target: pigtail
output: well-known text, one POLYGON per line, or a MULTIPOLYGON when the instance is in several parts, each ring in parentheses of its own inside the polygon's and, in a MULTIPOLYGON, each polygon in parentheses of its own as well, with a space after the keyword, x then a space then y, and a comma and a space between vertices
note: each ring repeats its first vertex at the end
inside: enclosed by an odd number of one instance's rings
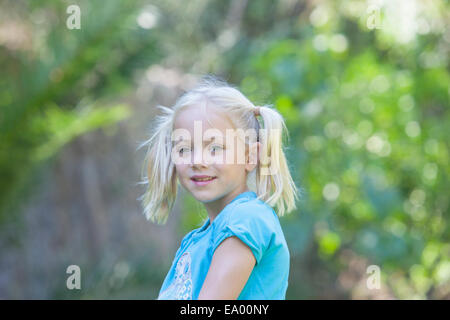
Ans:
POLYGON ((155 118, 155 128, 149 140, 142 144, 139 148, 146 145, 148 149, 144 162, 144 168, 148 171, 144 181, 147 185, 146 192, 137 200, 141 200, 147 220, 161 224, 165 223, 176 199, 177 191, 177 181, 174 164, 171 157, 171 138, 172 130, 173 110, 163 106, 157 106, 163 110, 164 114, 155 118))
POLYGON ((298 200, 298 190, 291 176, 283 150, 282 138, 284 134, 288 134, 288 132, 282 116, 276 110, 265 106, 259 107, 259 114, 262 119, 262 128, 260 131, 259 140, 261 144, 259 169, 256 175, 256 184, 258 197, 263 200, 271 206, 277 208, 278 215, 281 216, 296 209, 296 200, 298 200))

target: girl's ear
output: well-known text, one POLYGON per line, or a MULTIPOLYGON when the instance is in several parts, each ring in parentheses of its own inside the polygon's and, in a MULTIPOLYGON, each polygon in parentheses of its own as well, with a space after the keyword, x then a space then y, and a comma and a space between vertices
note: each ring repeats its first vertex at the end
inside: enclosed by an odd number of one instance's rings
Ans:
POLYGON ((255 168, 257 167, 259 160, 259 155, 261 147, 261 143, 259 142, 254 142, 249 146, 249 150, 246 163, 245 168, 248 172, 250 172, 255 168))

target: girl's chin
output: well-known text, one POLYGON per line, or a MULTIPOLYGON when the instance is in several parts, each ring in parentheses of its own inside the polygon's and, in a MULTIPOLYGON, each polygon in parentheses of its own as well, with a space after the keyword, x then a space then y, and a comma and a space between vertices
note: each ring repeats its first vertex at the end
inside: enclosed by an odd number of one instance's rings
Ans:
POLYGON ((193 195, 196 200, 201 202, 203 203, 207 203, 213 201, 216 197, 216 192, 211 189, 206 189, 198 188, 194 187, 189 189, 190 193, 193 195))

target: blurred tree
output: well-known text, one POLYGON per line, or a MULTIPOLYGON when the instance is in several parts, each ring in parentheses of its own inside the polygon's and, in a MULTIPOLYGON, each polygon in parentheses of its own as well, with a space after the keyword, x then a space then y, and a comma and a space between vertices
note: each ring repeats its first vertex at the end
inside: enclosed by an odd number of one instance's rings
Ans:
POLYGON ((2 29, 11 32, 11 36, 5 36, 0 47, 0 61, 6 75, 0 79, 0 135, 1 139, 0 162, 0 218, 13 215, 24 196, 32 190, 31 177, 40 164, 54 155, 67 143, 86 132, 110 125, 127 117, 130 113, 129 107, 123 103, 112 102, 121 96, 124 90, 130 90, 129 78, 136 69, 159 57, 154 37, 146 33, 134 23, 139 9, 139 1, 125 4, 119 1, 98 2, 78 1, 81 11, 81 29, 69 30, 66 26, 68 1, 56 2, 51 1, 27 2, 8 1, 2 5, 2 29), (13 16, 7 16, 8 11, 15 12, 13 16), (24 40, 18 43, 17 38, 24 40))

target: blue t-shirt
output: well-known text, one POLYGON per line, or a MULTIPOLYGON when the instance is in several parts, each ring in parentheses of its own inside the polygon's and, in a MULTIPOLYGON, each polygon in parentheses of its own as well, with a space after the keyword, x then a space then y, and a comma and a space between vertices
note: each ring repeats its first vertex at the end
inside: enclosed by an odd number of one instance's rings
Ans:
POLYGON ((197 299, 209 269, 214 252, 221 242, 228 237, 235 236, 241 240, 250 248, 254 255, 256 263, 248 280, 238 298, 240 300, 284 300, 288 284, 290 254, 287 245, 278 217, 273 209, 263 201, 257 198, 256 192, 246 191, 235 197, 216 217, 210 226, 209 217, 200 228, 192 230, 182 239, 180 247, 177 251, 171 267, 164 281, 157 299, 182 300, 197 299))

